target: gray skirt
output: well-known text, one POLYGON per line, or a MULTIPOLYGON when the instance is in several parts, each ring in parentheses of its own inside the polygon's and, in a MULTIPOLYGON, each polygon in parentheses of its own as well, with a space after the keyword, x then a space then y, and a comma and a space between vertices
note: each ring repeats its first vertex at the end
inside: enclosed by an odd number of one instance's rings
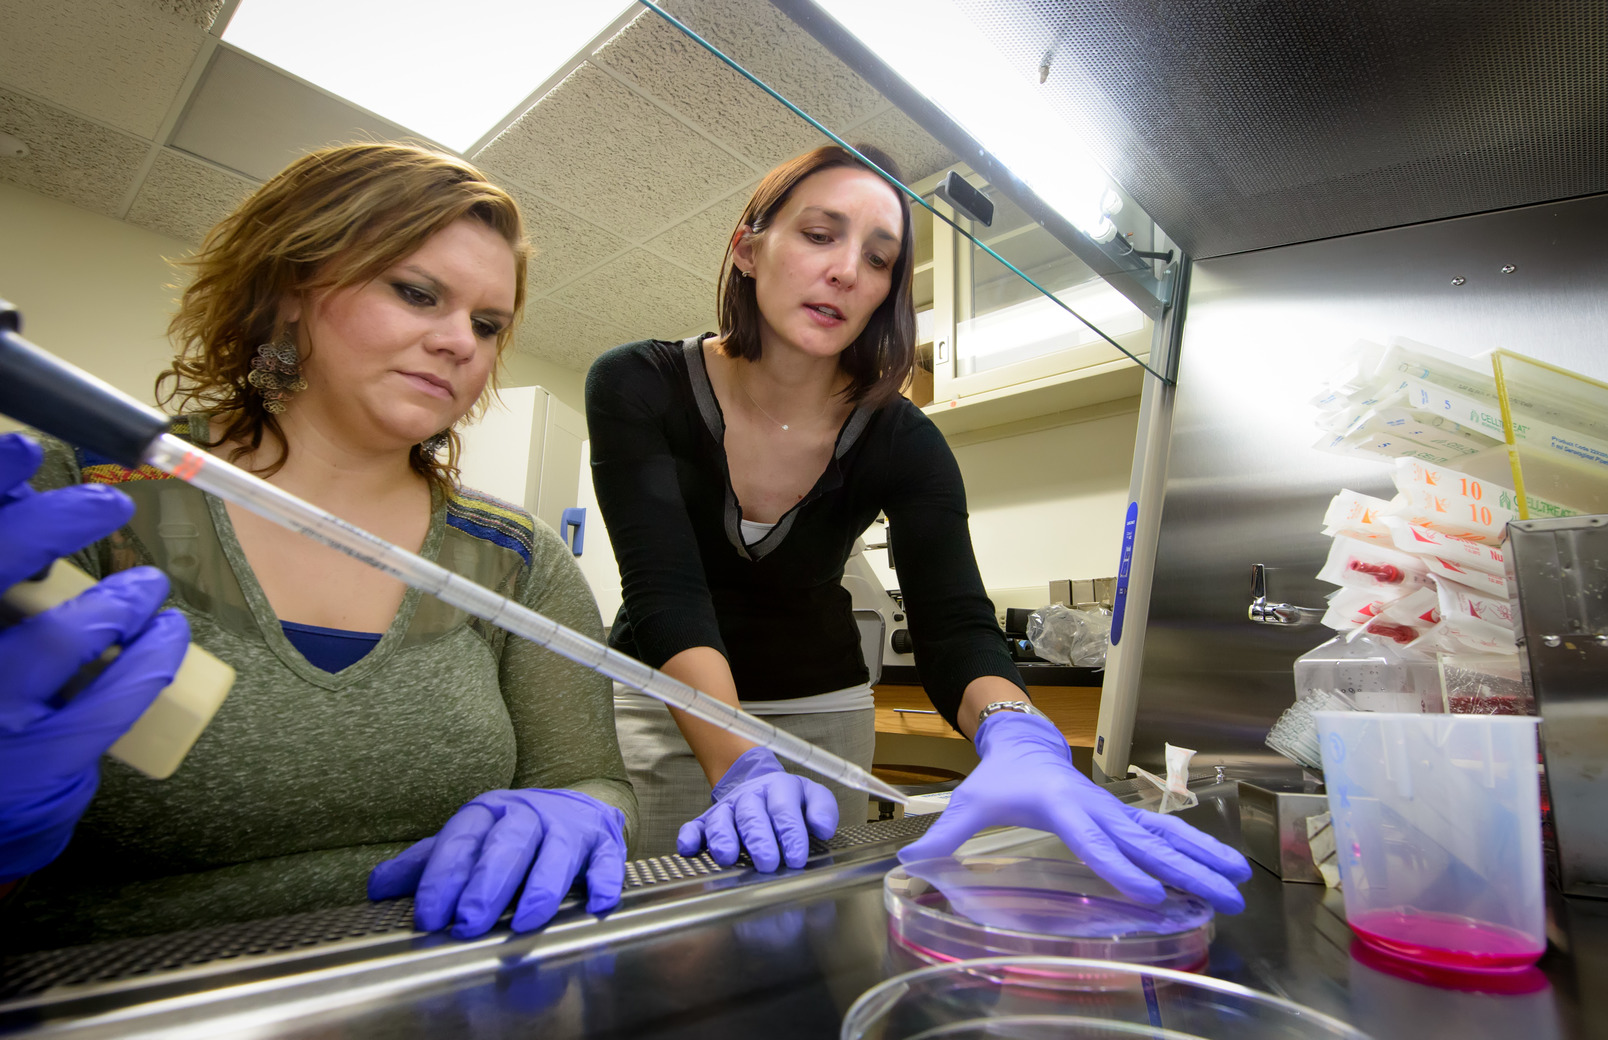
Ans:
MULTIPOLYGON (((638 800, 640 822, 631 852, 632 857, 648 857, 676 853, 676 835, 681 827, 711 806, 711 786, 667 708, 661 702, 617 685, 615 689, 615 718, 620 747, 638 800)), ((874 749, 874 708, 847 711, 765 716, 765 721, 870 770, 874 749)), ((839 802, 839 828, 863 824, 868 817, 868 795, 828 780, 783 760, 783 767, 826 785, 839 802)))

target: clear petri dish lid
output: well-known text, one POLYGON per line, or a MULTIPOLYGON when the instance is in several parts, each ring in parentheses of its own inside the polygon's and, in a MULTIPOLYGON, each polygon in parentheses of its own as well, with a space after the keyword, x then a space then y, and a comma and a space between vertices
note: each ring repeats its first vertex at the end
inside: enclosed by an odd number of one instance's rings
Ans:
POLYGON ((927 964, 982 957, 1024 955, 1090 958, 1187 970, 1203 967, 1208 958, 1214 912, 1202 899, 1170 888, 1161 904, 1147 905, 1131 900, 1079 861, 1028 857, 948 857, 905 864, 886 875, 883 900, 889 913, 890 939, 927 964))
POLYGON ((1164 968, 1082 959, 1043 957, 1008 957, 951 962, 900 974, 865 992, 845 1013, 840 1040, 992 1040, 1006 1036, 1031 1040, 1124 1040, 1132 1036, 1158 1040, 1369 1040, 1366 1034, 1348 1024, 1288 1000, 1225 981, 1164 968))

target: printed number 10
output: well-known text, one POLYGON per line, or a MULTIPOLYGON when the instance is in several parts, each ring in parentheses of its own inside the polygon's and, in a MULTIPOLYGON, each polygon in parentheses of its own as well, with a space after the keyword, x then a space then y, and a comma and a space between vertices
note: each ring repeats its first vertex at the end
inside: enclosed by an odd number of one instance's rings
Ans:
POLYGON ((1470 505, 1471 515, 1471 519, 1475 522, 1487 526, 1491 525, 1492 521, 1492 514, 1489 508, 1480 506, 1470 505))
POLYGON ((1482 499, 1483 495, 1482 485, 1476 480, 1470 480, 1467 478, 1461 478, 1460 481, 1462 495, 1477 501, 1482 499))

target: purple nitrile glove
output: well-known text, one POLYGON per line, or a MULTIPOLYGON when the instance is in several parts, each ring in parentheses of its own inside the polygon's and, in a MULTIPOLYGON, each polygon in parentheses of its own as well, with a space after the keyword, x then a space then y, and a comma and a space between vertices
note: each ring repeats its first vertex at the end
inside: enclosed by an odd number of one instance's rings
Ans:
POLYGON ((982 762, 956 789, 946 810, 922 838, 898 852, 902 863, 947 856, 979 830, 992 826, 1019 826, 1053 832, 1093 870, 1131 898, 1154 904, 1164 898, 1163 882, 1201 897, 1222 913, 1238 913, 1245 904, 1235 886, 1252 876, 1248 862, 1239 853, 1179 819, 1124 804, 1074 768, 1066 740, 1050 721, 1026 713, 999 712, 984 720, 974 739, 982 762))
POLYGON ((424 931, 437 931, 451 924, 454 937, 471 938, 489 931, 524 883, 512 922, 515 931, 530 931, 548 922, 583 869, 588 893, 586 912, 597 914, 617 906, 624 885, 624 813, 585 794, 568 790, 492 790, 466 803, 439 832, 374 867, 368 882, 368 898, 377 900, 415 894, 415 924, 424 931))
MULTIPOLYGON (((71 600, 0 631, 0 779, 0 883, 26 876, 51 862, 64 849, 98 785, 100 757, 132 726, 164 687, 170 684, 190 644, 187 622, 177 611, 159 611, 169 589, 166 577, 151 567, 139 567, 115 574, 71 600), (119 656, 86 685, 64 699, 63 690, 81 669, 115 645, 122 648, 119 656)), ((33 576, 57 559, 117 530, 133 514, 133 502, 109 486, 83 485, 37 494, 26 482, 43 458, 38 445, 13 433, 0 437, 0 591, 33 576)))
POLYGON ((771 750, 755 747, 739 756, 712 790, 713 807, 679 829, 677 849, 684 856, 694 856, 707 844, 711 857, 722 866, 734 865, 742 848, 746 848, 756 869, 766 873, 777 870, 782 863, 797 869, 807 861, 810 835, 825 840, 835 833, 839 816, 836 800, 830 790, 814 781, 786 772, 771 750))

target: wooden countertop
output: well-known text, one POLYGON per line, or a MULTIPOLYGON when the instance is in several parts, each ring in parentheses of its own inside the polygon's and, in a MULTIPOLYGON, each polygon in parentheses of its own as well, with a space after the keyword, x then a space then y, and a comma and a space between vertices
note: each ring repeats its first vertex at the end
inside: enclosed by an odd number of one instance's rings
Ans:
MULTIPOLYGON (((933 707, 922 686, 879 684, 874 689, 876 712, 875 728, 880 733, 942 738, 965 739, 937 714, 919 714, 895 711, 900 707, 931 711, 933 707)), ((1029 686, 1028 691, 1033 703, 1051 719, 1074 747, 1092 748, 1095 742, 1101 689, 1097 687, 1029 686)))

